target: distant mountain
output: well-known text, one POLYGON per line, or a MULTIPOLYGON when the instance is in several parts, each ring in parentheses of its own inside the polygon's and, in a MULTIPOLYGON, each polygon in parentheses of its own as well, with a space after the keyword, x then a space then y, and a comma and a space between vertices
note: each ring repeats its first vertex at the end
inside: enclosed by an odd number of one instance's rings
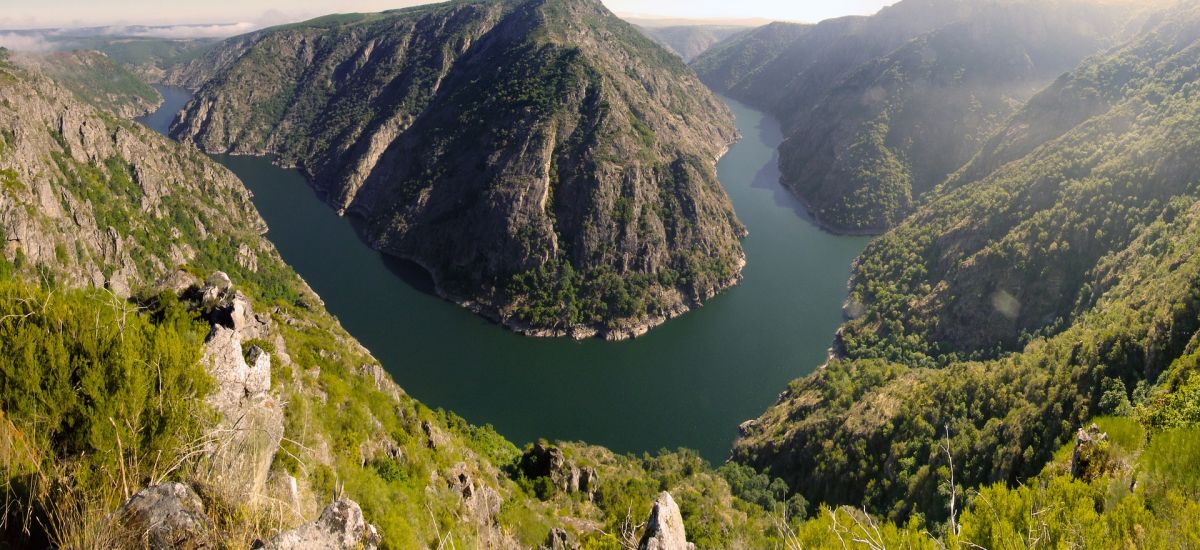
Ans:
POLYGON ((787 138, 780 148, 784 183, 806 202, 817 219, 833 231, 879 233, 893 226, 924 200, 924 196, 978 151, 987 137, 1037 91, 1090 55, 1104 50, 1135 28, 1144 3, 1083 0, 1007 0, 1003 1, 905 0, 872 16, 835 19, 815 25, 774 24, 741 36, 693 61, 702 79, 716 90, 770 111, 783 121, 787 138))
POLYGON ((1200 218, 1200 136, 1200 101, 1194 93, 1200 73, 1200 7, 1187 5, 1151 19, 1139 36, 1103 55, 1092 57, 1039 93, 994 131, 979 155, 897 227, 871 244, 856 265, 846 312, 850 319, 838 333, 834 360, 814 376, 795 382, 768 413, 745 425, 733 459, 784 477, 810 500, 867 504, 868 508, 898 518, 914 513, 945 517, 945 461, 936 443, 948 437, 959 481, 962 485, 1023 482, 1038 473, 1092 416, 1118 415, 1123 423, 1141 423, 1149 433, 1196 424, 1195 393, 1200 338, 1200 218))
POLYGON ((207 31, 224 26, 194 26, 174 27, 134 26, 119 27, 93 27, 17 30, 0 30, 0 34, 17 39, 21 43, 33 46, 31 50, 42 53, 54 52, 97 51, 103 53, 112 61, 148 82, 161 81, 165 67, 183 62, 199 54, 203 49, 216 43, 214 38, 188 36, 173 38, 167 36, 207 31))
POLYGON ((105 111, 114 112, 125 118, 132 118, 152 112, 163 100, 155 89, 105 54, 97 51, 76 50, 48 54, 44 56, 24 56, 28 62, 39 66, 43 72, 64 87, 70 90, 81 100, 105 111))
POLYGON ((714 45, 750 30, 748 27, 712 25, 682 25, 661 27, 647 26, 638 26, 640 30, 654 40, 677 54, 686 61, 690 61, 714 45))
POLYGON ((738 239, 745 233, 716 177, 714 162, 737 136, 729 110, 706 89, 685 64, 592 0, 479 0, 371 14, 332 16, 233 38, 198 59, 174 69, 166 81, 199 90, 172 133, 209 151, 276 155, 283 164, 301 166, 334 208, 366 219, 366 238, 382 252, 416 261, 429 270, 446 296, 530 334, 629 337, 699 304, 738 279, 744 260, 738 239))

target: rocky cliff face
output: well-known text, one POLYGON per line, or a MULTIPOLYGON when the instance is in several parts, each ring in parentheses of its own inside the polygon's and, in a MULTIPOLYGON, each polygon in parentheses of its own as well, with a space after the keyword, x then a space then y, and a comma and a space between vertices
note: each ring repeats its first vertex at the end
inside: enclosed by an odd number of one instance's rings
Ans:
POLYGON ((715 175, 714 163, 736 136, 729 113, 680 61, 592 0, 530 0, 521 2, 474 1, 366 15, 326 18, 231 39, 203 58, 174 70, 167 82, 197 87, 197 96, 174 126, 173 134, 208 151, 276 155, 282 163, 302 167, 334 208, 365 218, 369 244, 387 253, 416 261, 432 273, 444 295, 531 334, 630 336, 696 305, 737 280, 744 262, 738 239, 745 233, 715 175))
POLYGON ((837 19, 810 26, 778 24, 758 29, 702 56, 693 63, 705 82, 734 97, 771 111, 783 121, 787 138, 780 147, 783 182, 808 204, 813 215, 826 227, 839 232, 880 233, 902 221, 941 182, 976 154, 990 135, 1031 96, 1088 56, 1106 49, 1138 26, 1145 3, 1079 0, 980 2, 949 0, 905 0, 873 16, 837 19))
MULTIPOLYGON (((138 284, 153 281, 185 263, 200 261, 237 239, 265 231, 265 225, 253 209, 248 192, 233 175, 213 164, 199 152, 176 151, 173 145, 145 127, 101 114, 43 76, 38 66, 0 65, 0 188, 0 234, 4 242, 4 256, 26 271, 43 271, 69 286, 105 287, 120 296, 128 296, 138 284)), ((247 245, 251 257, 262 251, 260 243, 247 245)))

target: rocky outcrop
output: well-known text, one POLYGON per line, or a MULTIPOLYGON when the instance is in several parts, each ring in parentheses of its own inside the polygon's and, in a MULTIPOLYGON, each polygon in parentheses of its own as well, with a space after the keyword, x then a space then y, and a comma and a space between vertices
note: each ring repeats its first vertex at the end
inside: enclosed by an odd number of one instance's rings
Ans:
POLYGON ((1076 434, 1075 443, 1070 462, 1070 472, 1072 477, 1088 482, 1098 478, 1111 471, 1113 467, 1109 450, 1108 435, 1093 424, 1086 428, 1080 428, 1076 434))
POLYGON ((234 289, 228 275, 219 272, 208 278, 204 287, 198 290, 205 308, 213 321, 212 330, 205 344, 202 362, 217 386, 206 399, 222 417, 210 435, 208 446, 212 461, 210 473, 213 482, 227 492, 253 500, 263 496, 272 462, 282 440, 284 429, 283 404, 269 392, 271 385, 271 355, 257 347, 243 348, 243 340, 265 334, 267 323, 254 315, 248 300, 234 289))
POLYGON ((599 486, 599 476, 594 467, 579 467, 566 459, 561 449, 557 447, 536 443, 522 455, 519 466, 522 473, 527 479, 549 478, 555 488, 565 493, 583 493, 590 501, 599 486))
POLYGON ((339 499, 330 504, 316 520, 289 531, 284 532, 269 541, 256 547, 265 550, 308 550, 317 549, 340 550, 360 549, 371 550, 377 548, 381 541, 378 530, 372 525, 365 522, 360 506, 356 502, 346 499, 339 499))
POLYGON ((576 550, 580 547, 577 543, 573 542, 566 530, 559 528, 552 528, 548 533, 546 541, 540 546, 538 550, 576 550))
POLYGON ((737 136, 730 112, 680 61, 592 0, 524 0, 517 2, 458 2, 356 18, 343 25, 324 21, 266 30, 229 40, 175 74, 172 81, 198 86, 197 96, 173 127, 172 134, 207 151, 277 155, 281 164, 301 167, 336 210, 364 218, 364 234, 370 245, 390 255, 412 260, 431 272, 443 296, 528 335, 633 337, 695 306, 738 281, 745 260, 738 239, 746 234, 716 178, 714 162, 737 136))
POLYGON ((646 529, 638 545, 639 550, 695 550, 695 545, 687 542, 685 529, 680 511, 672 496, 664 490, 657 498, 647 521, 646 529))
POLYGON ((502 499, 498 492, 494 489, 473 479, 466 464, 461 462, 450 469, 445 475, 448 487, 461 496, 463 506, 471 520, 480 525, 491 525, 500 511, 502 499))
POLYGON ((117 512, 123 526, 130 531, 144 547, 157 550, 206 547, 205 540, 212 528, 212 524, 199 497, 189 486, 179 483, 167 483, 145 488, 133 496, 117 512))

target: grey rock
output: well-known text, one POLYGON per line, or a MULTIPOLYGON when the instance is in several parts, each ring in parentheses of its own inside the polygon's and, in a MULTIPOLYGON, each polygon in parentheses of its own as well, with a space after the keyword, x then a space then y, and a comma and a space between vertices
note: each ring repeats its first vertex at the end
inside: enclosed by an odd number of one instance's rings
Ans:
POLYGON ((208 278, 199 292, 200 307, 208 312, 209 319, 212 323, 238 331, 245 339, 265 337, 269 334, 269 318, 255 315, 249 298, 234 288, 227 275, 221 272, 216 272, 208 278))
POLYGON ((260 334, 264 328, 249 311, 249 302, 232 288, 232 284, 222 272, 210 277, 201 291, 205 303, 215 308, 213 318, 226 324, 215 323, 205 344, 202 362, 217 386, 206 399, 222 417, 212 433, 209 454, 212 459, 210 473, 217 485, 236 498, 259 499, 264 493, 271 464, 282 440, 284 431, 282 403, 268 393, 271 386, 271 359, 269 354, 256 346, 244 351, 242 343, 246 334, 260 334))
POLYGON ((647 522, 645 531, 639 543, 638 550, 695 550, 694 544, 687 542, 685 529, 680 511, 670 493, 663 491, 657 498, 647 522))
POLYGON ((496 490, 482 483, 477 482, 470 474, 465 463, 458 463, 446 473, 448 487, 460 495, 463 504, 470 517, 479 525, 490 525, 498 514, 502 504, 502 498, 496 490))
POLYGON ((422 421, 421 426, 422 430, 426 436, 426 444, 428 448, 436 450, 445 446, 449 442, 449 438, 437 427, 428 421, 422 421))
POLYGON ((145 546, 154 549, 183 548, 205 548, 204 540, 212 526, 199 497, 189 486, 178 483, 167 483, 146 488, 131 497, 119 510, 119 516, 124 526, 134 531, 145 546))
POLYGON ((380 544, 381 538, 376 528, 365 521, 360 506, 354 501, 347 499, 338 499, 324 509, 317 520, 305 524, 295 529, 282 533, 260 547, 270 550, 362 549, 373 550, 380 544))
POLYGON ((599 487, 599 476, 595 468, 589 467, 580 468, 580 474, 579 478, 578 491, 587 495, 590 501, 599 487))
POLYGON ((527 478, 532 479, 543 477, 550 477, 561 474, 566 464, 564 455, 560 448, 536 443, 522 455, 520 465, 522 472, 527 478))
POLYGON ((539 548, 539 550, 576 550, 580 548, 578 544, 572 541, 567 532, 561 528, 552 528, 549 532, 546 540, 539 548))
POLYGON ((165 277, 159 280, 155 287, 164 291, 169 291, 177 295, 183 294, 190 289, 199 286, 199 281, 197 277, 186 271, 180 270, 175 270, 165 277))
POLYGON ((210 275, 205 282, 206 287, 211 288, 219 292, 227 291, 232 288, 233 284, 231 279, 225 272, 217 271, 210 275))

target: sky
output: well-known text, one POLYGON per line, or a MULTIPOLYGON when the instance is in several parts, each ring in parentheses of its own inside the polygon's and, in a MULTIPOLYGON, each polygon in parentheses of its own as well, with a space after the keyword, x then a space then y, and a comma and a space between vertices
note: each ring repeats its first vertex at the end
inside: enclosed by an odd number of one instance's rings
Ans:
MULTIPOLYGON (((0 0, 0 29, 142 25, 189 25, 194 35, 233 35, 258 27, 295 21, 336 12, 369 12, 428 3, 426 0, 85 0, 0 0)), ((625 16, 688 18, 759 18, 811 22, 843 15, 872 13, 897 0, 602 0, 611 10, 625 16)))

